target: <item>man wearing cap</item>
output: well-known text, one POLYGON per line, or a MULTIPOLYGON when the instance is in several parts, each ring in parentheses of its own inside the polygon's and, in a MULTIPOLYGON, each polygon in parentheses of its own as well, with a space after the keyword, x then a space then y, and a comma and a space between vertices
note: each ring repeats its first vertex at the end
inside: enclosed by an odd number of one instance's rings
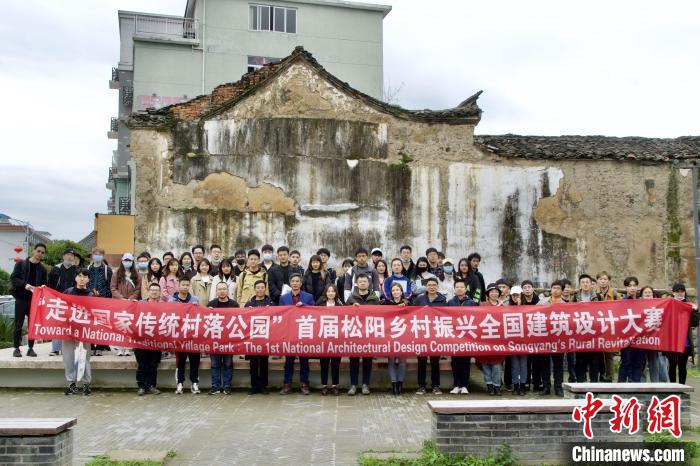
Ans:
MULTIPOLYGON (((79 268, 75 263, 76 251, 72 248, 66 248, 63 253, 63 259, 62 263, 57 265, 51 269, 48 278, 48 286, 57 291, 63 293, 69 288, 73 287, 75 283, 75 278, 79 268)), ((48 354, 53 355, 58 355, 61 350, 62 346, 61 340, 52 340, 52 351, 48 354)))
MULTIPOLYGON (((678 383, 685 384, 687 376, 687 366, 688 358, 694 354, 692 328, 697 327, 700 323, 700 316, 697 304, 693 304, 684 348, 684 352, 680 353, 672 352, 663 352, 668 359, 669 366, 668 370, 669 374, 669 380, 672 384, 676 382, 676 371, 678 375, 678 383)), ((674 298, 682 302, 689 302, 687 298, 685 285, 681 283, 675 283, 672 288, 674 298)))
POLYGON ((373 268, 377 268, 376 267, 377 262, 383 258, 383 253, 380 248, 375 248, 371 250, 371 254, 372 266, 373 268))

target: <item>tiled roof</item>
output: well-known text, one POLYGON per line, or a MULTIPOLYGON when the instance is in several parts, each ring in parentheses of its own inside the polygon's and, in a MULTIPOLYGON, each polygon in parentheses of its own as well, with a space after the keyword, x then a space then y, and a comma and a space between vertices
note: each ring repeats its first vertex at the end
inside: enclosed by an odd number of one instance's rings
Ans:
POLYGON ((567 160, 571 159, 612 160, 626 160, 652 162, 689 161, 700 159, 700 136, 687 136, 670 139, 635 137, 577 136, 526 136, 506 134, 504 135, 475 135, 475 143, 483 149, 501 156, 528 159, 544 159, 567 160))
POLYGON ((480 119, 481 111, 476 102, 481 93, 481 90, 453 108, 441 110, 408 110, 401 107, 385 103, 351 87, 348 83, 342 81, 324 69, 313 56, 302 47, 296 47, 291 54, 277 63, 267 64, 255 71, 247 73, 237 82, 219 85, 209 94, 196 97, 188 101, 157 109, 149 109, 131 114, 126 121, 131 128, 168 126, 178 121, 184 121, 210 117, 227 110, 243 98, 255 92, 258 88, 297 61, 302 60, 314 67, 318 73, 333 85, 378 110, 401 118, 430 123, 467 124, 476 124, 480 119))

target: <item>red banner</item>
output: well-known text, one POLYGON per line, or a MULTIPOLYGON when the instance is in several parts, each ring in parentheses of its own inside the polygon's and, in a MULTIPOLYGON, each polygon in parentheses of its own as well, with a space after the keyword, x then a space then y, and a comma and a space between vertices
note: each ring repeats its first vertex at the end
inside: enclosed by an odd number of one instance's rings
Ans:
POLYGON ((192 304, 133 301, 65 295, 43 286, 35 290, 31 305, 29 337, 33 339, 73 339, 90 343, 178 352, 323 356, 357 356, 496 355, 554 353, 574 351, 613 351, 629 346, 646 349, 682 352, 685 346, 691 306, 671 298, 532 306, 424 307, 369 306, 315 307, 280 306, 257 308, 209 308, 192 304))

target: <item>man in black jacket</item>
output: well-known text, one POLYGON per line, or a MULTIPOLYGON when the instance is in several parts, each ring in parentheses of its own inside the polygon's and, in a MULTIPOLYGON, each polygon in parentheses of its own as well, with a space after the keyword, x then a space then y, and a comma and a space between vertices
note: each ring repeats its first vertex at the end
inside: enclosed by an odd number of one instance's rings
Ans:
POLYGON ((275 304, 279 304, 279 299, 283 291, 284 285, 289 284, 289 279, 292 274, 294 269, 289 260, 289 248, 286 246, 280 246, 277 250, 277 254, 279 262, 278 264, 273 264, 268 271, 268 284, 270 297, 275 304))
MULTIPOLYGON (((31 297, 35 287, 42 286, 47 283, 47 275, 46 270, 41 262, 46 253, 47 249, 46 245, 42 243, 37 243, 34 247, 32 256, 25 260, 16 263, 13 271, 10 277, 12 289, 11 291, 12 295, 16 299, 15 304, 15 313, 13 339, 14 349, 13 357, 22 357, 20 349, 22 333, 25 317, 29 319, 31 297)), ((36 354, 33 349, 34 344, 34 340, 28 340, 28 347, 27 356, 36 357, 36 354)))
MULTIPOLYGON (((66 248, 63 253, 63 262, 53 267, 49 273, 48 278, 48 286, 57 291, 63 293, 69 288, 73 287, 75 283, 75 278, 80 268, 75 264, 76 252, 73 248, 66 248)), ((50 355, 58 355, 62 348, 62 340, 53 340, 50 355)))

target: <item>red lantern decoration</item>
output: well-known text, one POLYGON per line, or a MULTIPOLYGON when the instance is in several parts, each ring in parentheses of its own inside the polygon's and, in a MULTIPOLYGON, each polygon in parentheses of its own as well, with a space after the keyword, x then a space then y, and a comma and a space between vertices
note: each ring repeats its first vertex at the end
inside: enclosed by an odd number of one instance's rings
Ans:
POLYGON ((16 246, 14 249, 14 251, 18 254, 22 252, 23 250, 24 249, 20 246, 16 246))

